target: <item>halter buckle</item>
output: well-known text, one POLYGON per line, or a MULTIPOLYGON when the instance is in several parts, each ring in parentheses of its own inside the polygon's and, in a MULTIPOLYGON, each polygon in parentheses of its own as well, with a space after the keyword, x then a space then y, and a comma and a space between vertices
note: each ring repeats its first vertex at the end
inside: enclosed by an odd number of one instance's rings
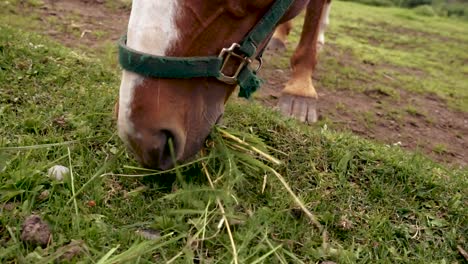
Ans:
POLYGON ((240 47, 241 46, 237 43, 233 43, 229 48, 223 48, 218 56, 219 58, 223 59, 223 63, 218 75, 217 79, 225 83, 230 84, 236 84, 237 82, 237 78, 240 73, 244 67, 250 65, 248 64, 252 63, 252 59, 243 55, 235 53, 235 49, 240 47), (241 60, 240 64, 239 64, 237 69, 233 75, 231 76, 224 74, 223 71, 228 62, 231 57, 234 57, 241 60))

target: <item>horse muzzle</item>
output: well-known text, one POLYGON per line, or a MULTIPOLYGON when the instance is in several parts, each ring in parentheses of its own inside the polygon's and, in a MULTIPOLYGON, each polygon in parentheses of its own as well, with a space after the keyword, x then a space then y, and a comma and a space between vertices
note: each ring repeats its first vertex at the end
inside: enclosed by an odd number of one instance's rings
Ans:
POLYGON ((175 164, 178 161, 182 158, 186 140, 184 135, 176 130, 162 129, 158 129, 149 131, 136 133, 135 135, 131 135, 127 137, 127 145, 135 155, 137 160, 141 163, 141 165, 147 168, 166 170, 172 168, 175 164))

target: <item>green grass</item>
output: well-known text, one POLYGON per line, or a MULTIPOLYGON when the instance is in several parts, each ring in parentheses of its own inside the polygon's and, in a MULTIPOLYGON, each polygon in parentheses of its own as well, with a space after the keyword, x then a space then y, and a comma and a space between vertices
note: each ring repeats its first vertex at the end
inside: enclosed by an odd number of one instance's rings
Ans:
POLYGON ((131 8, 132 0, 106 0, 105 3, 106 6, 112 9, 126 9, 130 10, 131 8))
POLYGON ((310 127, 282 118, 276 113, 258 105, 234 100, 226 107, 225 124, 255 145, 262 146, 261 139, 268 145, 272 154, 284 163, 280 166, 274 166, 304 203, 316 216, 329 233, 327 247, 323 245, 321 235, 301 212, 280 183, 262 164, 216 133, 212 137, 207 159, 179 169, 176 173, 143 178, 120 177, 113 174, 143 173, 131 167, 137 165, 125 152, 116 134, 111 111, 117 95, 119 75, 101 63, 39 36, 0 25, 0 248, 0 263, 51 263, 66 251, 63 247, 73 240, 83 241, 83 252, 71 262, 95 262, 162 263, 174 258, 174 263, 230 263, 233 259, 232 245, 226 228, 217 226, 222 217, 217 202, 218 198, 226 211, 240 263, 314 263, 321 260, 330 260, 342 263, 464 263, 456 247, 468 248, 468 199, 468 171, 448 169, 421 156, 407 153, 396 147, 375 144, 346 133, 336 133, 325 128, 310 127), (46 249, 35 247, 20 242, 21 222, 32 213, 41 215, 50 225, 54 239, 46 249), (72 168, 72 174, 63 182, 52 181, 47 175, 47 169, 58 164, 72 168), (135 232, 142 228, 152 228, 160 231, 162 237, 157 240, 146 240, 135 232), (213 190, 201 168, 207 166, 216 186, 213 190), (265 192, 262 190, 266 174, 265 192))
MULTIPOLYGON (((448 107, 468 112, 468 52, 468 31, 467 22, 445 17, 430 17, 418 14, 415 10, 390 7, 385 8, 370 6, 350 2, 334 1, 331 13, 331 23, 327 31, 325 49, 319 60, 319 72, 323 73, 317 82, 319 89, 349 89, 359 91, 371 89, 377 86, 388 91, 397 91, 401 89, 422 94, 432 93, 447 101, 448 107)), ((64 34, 81 35, 81 30, 69 26, 80 19, 69 14, 62 19, 49 16, 46 23, 42 22, 40 17, 35 11, 24 13, 23 9, 34 10, 42 1, 23 1, 22 5, 27 7, 18 8, 20 0, 0 2, 2 10, 1 23, 39 32, 51 28, 64 34)), ((101 57, 105 63, 115 65, 115 47, 109 48, 114 45, 102 41, 95 48, 80 47, 84 52, 101 57)), ((284 56, 271 57, 265 66, 285 69, 289 68, 289 60, 295 46, 290 44, 284 56)), ((127 0, 105 1, 105 4, 110 10, 124 8, 128 9, 131 1, 127 0)), ((301 19, 296 19, 294 28, 290 38, 290 43, 297 43, 302 25, 301 19)), ((89 33, 100 39, 108 36, 103 30, 89 33)))
MULTIPOLYGON (((397 90, 401 89, 422 94, 431 93, 435 94, 447 101, 449 107, 468 112, 468 74, 467 70, 468 52, 468 27, 466 22, 447 18, 422 16, 409 9, 373 7, 349 2, 334 1, 332 5, 330 25, 326 33, 326 43, 324 52, 319 59, 319 72, 323 72, 317 82, 319 89, 349 89, 359 91, 370 89, 376 85, 388 90, 397 90)), ((284 60, 295 49, 294 45, 289 45, 285 57, 274 58, 274 67, 289 68, 288 62, 284 60)), ((302 25, 302 19, 296 19, 294 28, 290 37, 290 43, 297 43, 302 25)))
MULTIPOLYGON (((46 32, 52 32, 51 34, 55 36, 68 36, 68 45, 78 48, 84 54, 90 54, 93 56, 98 56, 104 63, 112 66, 115 70, 119 70, 118 63, 116 59, 117 53, 117 49, 114 41, 110 41, 109 37, 112 33, 105 27, 89 32, 78 11, 74 12, 65 12, 59 16, 55 15, 45 15, 37 8, 45 5, 42 1, 30 0, 26 1, 20 0, 12 0, 8 1, 0 1, 0 23, 6 25, 44 34, 46 32), (82 34, 89 34, 96 39, 94 45, 90 45, 79 41, 82 34), (76 40, 73 42, 69 40, 76 40)), ((127 0, 110 0, 104 2, 103 6, 107 7, 111 13, 117 9, 130 9, 131 5, 131 1, 127 0)))

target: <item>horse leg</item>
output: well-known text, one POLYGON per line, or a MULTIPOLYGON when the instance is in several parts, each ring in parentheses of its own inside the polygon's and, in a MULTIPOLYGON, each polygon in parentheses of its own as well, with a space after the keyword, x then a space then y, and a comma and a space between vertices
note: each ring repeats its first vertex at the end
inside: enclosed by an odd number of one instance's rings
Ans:
POLYGON ((320 52, 322 49, 325 43, 325 31, 329 24, 329 17, 331 6, 331 0, 329 0, 325 5, 320 21, 319 35, 318 37, 317 48, 317 52, 320 52))
POLYGON ((292 75, 282 92, 279 102, 279 108, 284 115, 294 117, 303 122, 317 122, 317 116, 316 105, 318 97, 317 93, 312 83, 312 75, 317 62, 317 46, 322 14, 328 0, 311 0, 307 7, 306 14, 300 40, 298 45, 291 59, 292 75))
POLYGON ((267 47, 268 50, 277 51, 284 51, 286 48, 286 43, 287 37, 289 34, 293 26, 292 23, 292 19, 281 24, 276 28, 274 33, 267 47))

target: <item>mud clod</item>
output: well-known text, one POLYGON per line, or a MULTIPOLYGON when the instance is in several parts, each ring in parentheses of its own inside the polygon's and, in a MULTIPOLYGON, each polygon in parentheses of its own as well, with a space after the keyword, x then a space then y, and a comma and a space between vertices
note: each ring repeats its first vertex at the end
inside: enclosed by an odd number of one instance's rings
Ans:
POLYGON ((85 244, 83 240, 73 240, 68 244, 58 249, 57 251, 64 251, 63 255, 58 259, 61 261, 70 261, 74 259, 75 257, 79 255, 87 249, 85 244))
POLYGON ((46 222, 42 220, 40 216, 36 215, 32 215, 27 217, 22 226, 21 239, 22 241, 34 246, 40 246, 44 248, 48 245, 52 237, 49 226, 46 222))

